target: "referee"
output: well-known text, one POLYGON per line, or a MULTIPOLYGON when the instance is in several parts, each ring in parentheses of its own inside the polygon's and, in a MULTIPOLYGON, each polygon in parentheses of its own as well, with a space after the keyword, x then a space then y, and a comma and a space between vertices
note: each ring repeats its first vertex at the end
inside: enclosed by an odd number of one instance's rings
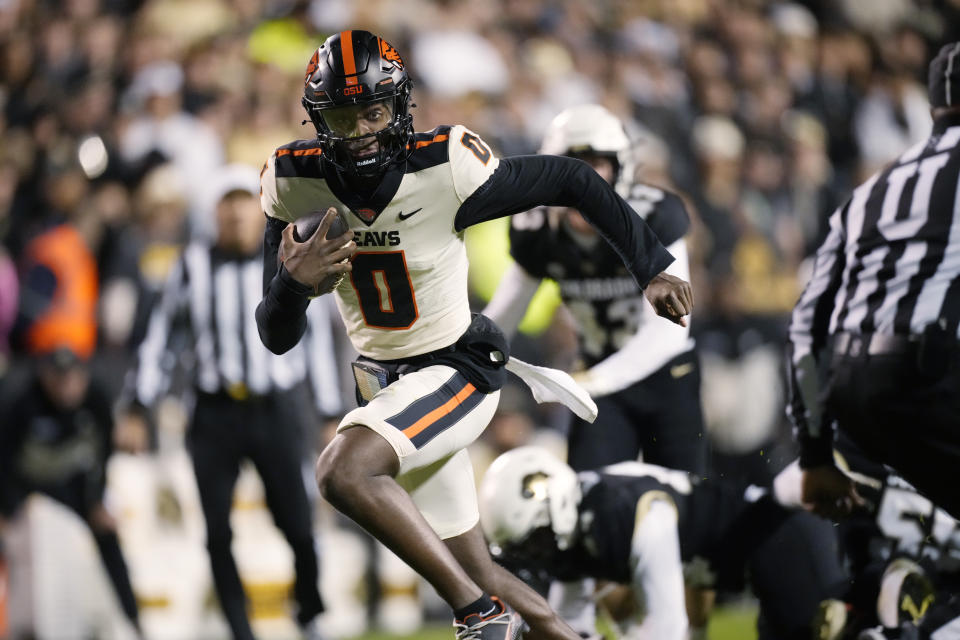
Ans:
MULTIPOLYGON (((833 465, 833 424, 851 438, 867 455, 894 468, 921 492, 955 516, 960 518, 960 494, 955 480, 960 461, 960 193, 960 41, 943 47, 930 65, 928 86, 934 124, 931 137, 910 149, 855 190, 849 200, 830 217, 828 235, 817 252, 813 274, 792 315, 790 330, 791 417, 795 424, 804 468, 803 501, 820 514, 834 517, 847 514, 861 501, 850 480, 833 465)), ((944 612, 927 614, 920 637, 932 631, 931 639, 960 637, 960 606, 953 600, 944 612)))
POLYGON ((246 599, 231 550, 230 509, 241 460, 250 458, 263 481, 267 504, 277 525, 293 549, 296 575, 294 595, 298 605, 297 620, 311 638, 318 633, 314 620, 324 609, 318 589, 318 568, 311 523, 311 510, 301 472, 305 439, 309 428, 302 382, 309 372, 320 413, 330 417, 341 411, 327 306, 310 305, 307 339, 282 357, 269 353, 259 339, 254 314, 262 292, 262 242, 264 219, 258 202, 259 178, 256 169, 236 165, 225 168, 213 183, 218 231, 214 246, 191 244, 172 272, 162 296, 149 321, 147 333, 139 349, 137 368, 128 376, 133 409, 150 407, 166 390, 175 352, 187 351, 193 361, 196 401, 188 441, 207 528, 207 543, 215 586, 225 617, 236 640, 254 639, 246 610, 246 599), (187 345, 173 346, 184 332, 189 336, 187 345))

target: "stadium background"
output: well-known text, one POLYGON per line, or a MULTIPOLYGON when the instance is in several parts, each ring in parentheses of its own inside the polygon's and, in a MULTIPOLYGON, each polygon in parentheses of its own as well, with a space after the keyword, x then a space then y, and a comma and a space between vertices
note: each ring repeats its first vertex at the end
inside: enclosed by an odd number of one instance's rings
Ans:
MULTIPOLYGON (((384 36, 406 57, 415 80, 416 129, 464 122, 503 155, 535 152, 549 119, 566 106, 599 101, 629 122, 642 179, 683 193, 694 218, 692 263, 697 305, 692 329, 702 352, 704 407, 717 458, 713 474, 762 483, 793 455, 782 413, 781 354, 785 320, 804 280, 805 260, 821 238, 823 219, 862 178, 930 131, 923 75, 939 44, 960 38, 960 2, 953 0, 858 0, 787 2, 756 0, 445 0, 0 0, 0 391, 30 361, 13 332, 18 305, 17 272, 28 240, 55 224, 73 224, 86 239, 99 267, 98 348, 93 367, 118 393, 152 301, 184 242, 214 233, 207 185, 219 166, 235 161, 259 167, 276 145, 313 135, 298 104, 305 61, 326 35, 345 28, 365 28, 384 36)), ((216 609, 203 542, 203 523, 182 438, 186 412, 183 394, 174 392, 158 409, 156 447, 146 456, 116 455, 109 468, 109 502, 116 515, 148 638, 226 637, 216 609)), ((0 601, 0 637, 31 625, 40 638, 127 637, 88 535, 72 514, 43 498, 33 498, 18 519, 6 525, 0 601)), ((351 637, 375 629, 412 633, 423 625, 446 625, 447 610, 406 568, 315 499, 324 591, 337 635, 351 637)), ((234 505, 235 553, 252 600, 255 627, 262 638, 296 637, 286 611, 292 569, 289 552, 270 522, 254 472, 242 474, 234 505)), ((472 454, 479 470, 500 451, 530 440, 558 448, 565 417, 554 407, 535 407, 522 391, 506 390, 499 415, 472 454)), ((545 285, 515 349, 525 359, 567 368, 574 366, 575 341, 566 314, 556 310, 556 292, 545 285)), ((508 262, 503 221, 470 231, 472 292, 479 309, 508 262)), ((732 596, 711 629, 711 638, 751 638, 749 601, 732 596)), ((318 448, 329 431, 327 423, 311 439, 318 448)), ((344 371, 350 357, 345 342, 340 356, 344 371)))

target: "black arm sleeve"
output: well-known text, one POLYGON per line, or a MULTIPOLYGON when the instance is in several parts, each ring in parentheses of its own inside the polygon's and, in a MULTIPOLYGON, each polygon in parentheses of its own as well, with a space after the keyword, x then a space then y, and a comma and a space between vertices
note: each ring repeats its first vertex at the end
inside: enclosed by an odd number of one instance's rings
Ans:
POLYGON ((282 232, 288 223, 268 216, 264 234, 264 296, 257 308, 255 316, 260 337, 264 345, 273 353, 280 354, 287 352, 297 344, 305 331, 307 323, 305 312, 309 302, 310 288, 296 281, 278 261, 277 256, 282 232))
POLYGON ((527 210, 539 205, 572 207, 578 210, 616 251, 641 287, 645 288, 651 279, 665 269, 674 259, 639 215, 586 163, 572 158, 545 155, 504 158, 491 177, 462 204, 455 217, 455 229, 459 231, 474 224, 527 210))

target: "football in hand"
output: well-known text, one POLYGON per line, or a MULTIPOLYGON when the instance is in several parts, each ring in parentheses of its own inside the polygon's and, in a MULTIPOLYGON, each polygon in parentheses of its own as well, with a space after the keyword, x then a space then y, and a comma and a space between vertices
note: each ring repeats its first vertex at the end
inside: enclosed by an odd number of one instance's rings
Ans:
MULTIPOLYGON (((311 239, 317 231, 326 214, 327 208, 313 211, 297 219, 294 224, 293 237, 296 242, 305 242, 311 239)), ((326 277, 315 286, 313 296, 326 294, 334 290, 341 282, 346 275, 342 273, 336 273, 326 277)), ((326 234, 325 239, 335 239, 350 230, 343 214, 338 210, 326 234)))
MULTIPOLYGON (((319 209, 297 219, 294 225, 293 237, 298 242, 305 242, 310 239, 314 235, 324 218, 326 214, 327 209, 319 209)), ((338 211, 329 229, 326 234, 326 239, 333 239, 346 233, 349 229, 343 215, 338 211)))

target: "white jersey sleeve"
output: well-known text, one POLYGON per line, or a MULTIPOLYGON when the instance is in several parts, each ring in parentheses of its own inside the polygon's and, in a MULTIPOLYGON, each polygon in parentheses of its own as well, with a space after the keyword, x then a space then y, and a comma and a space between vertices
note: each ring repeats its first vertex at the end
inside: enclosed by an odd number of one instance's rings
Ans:
POLYGON ((508 338, 512 338, 525 315, 528 307, 540 285, 540 279, 530 275, 518 264, 514 261, 502 277, 492 298, 482 312, 486 316, 493 320, 503 331, 508 338))
POLYGON ((260 173, 260 194, 261 208, 267 216, 290 222, 295 221, 296 217, 287 209, 279 198, 276 171, 276 164, 277 154, 275 151, 268 159, 260 173))
POLYGON ((493 153, 488 145, 476 134, 461 125, 457 125, 451 128, 449 136, 449 163, 455 190, 458 200, 462 203, 493 174, 499 164, 499 159, 493 153))
POLYGON ((629 630, 627 636, 633 640, 685 640, 688 628, 688 623, 678 529, 678 515, 674 505, 664 500, 653 500, 644 514, 638 513, 637 521, 632 540, 630 557, 634 592, 645 615, 641 624, 629 630))

